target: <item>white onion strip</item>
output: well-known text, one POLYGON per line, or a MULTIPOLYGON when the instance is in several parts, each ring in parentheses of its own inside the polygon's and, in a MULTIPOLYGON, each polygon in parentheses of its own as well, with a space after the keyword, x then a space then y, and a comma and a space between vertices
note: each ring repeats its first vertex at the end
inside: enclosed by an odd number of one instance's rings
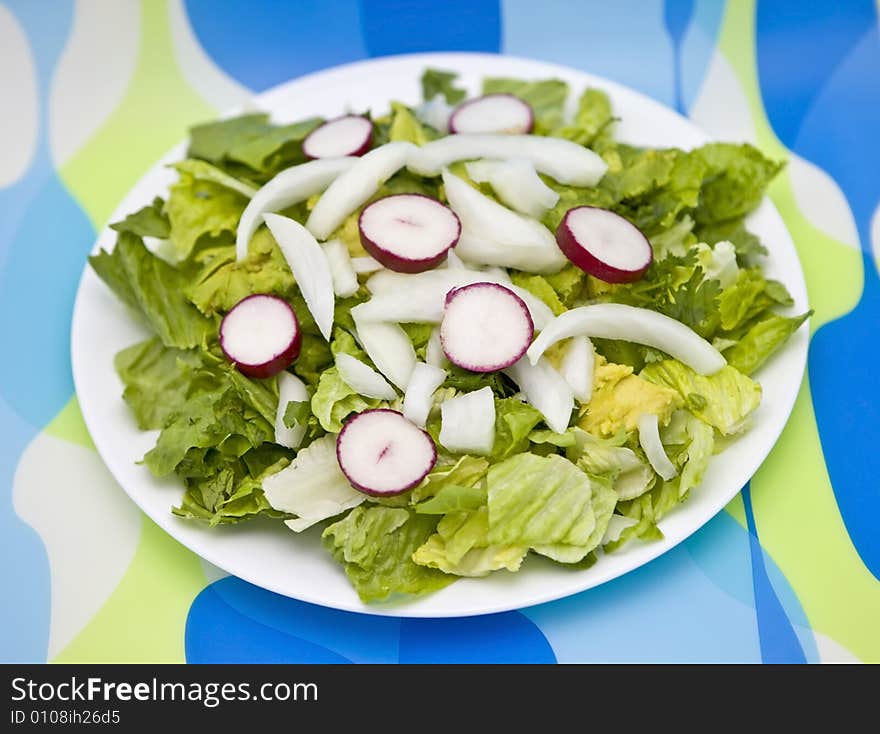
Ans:
POLYGON ((342 224, 346 218, 373 195, 385 181, 405 165, 411 150, 417 149, 413 144, 405 142, 395 142, 378 147, 357 159, 355 164, 333 181, 315 205, 306 223, 306 227, 319 239, 325 239, 342 224))
POLYGON ((724 367, 726 360, 714 347, 685 325, 667 316, 650 310, 622 304, 594 304, 573 309, 558 316, 545 328, 532 344, 526 354, 533 365, 548 348, 560 340, 580 335, 603 338, 624 340, 650 346, 665 352, 703 375, 710 375, 724 367))
POLYGON ((384 377, 363 362, 348 354, 340 353, 335 356, 335 364, 341 378, 345 383, 359 394, 366 397, 385 400, 393 400, 397 398, 397 394, 384 377))
POLYGON ((467 163, 466 168, 469 178, 478 183, 488 182, 501 201, 515 210, 527 216, 538 218, 556 205, 559 199, 559 194, 545 184, 538 175, 533 164, 527 160, 518 158, 502 161, 487 159, 467 163))
POLYGON ((348 249, 341 240, 332 240, 322 245, 330 269, 335 295, 344 298, 353 295, 360 288, 348 249))
POLYGON ((531 135, 491 134, 457 134, 440 138, 412 151, 408 164, 409 169, 415 173, 428 176, 438 175, 444 167, 456 161, 483 158, 507 159, 512 158, 524 158, 530 161, 537 170, 550 176, 563 184, 583 187, 596 185, 607 170, 607 164, 595 152, 573 142, 560 138, 531 135))
POLYGON ((412 343, 404 330, 397 324, 392 323, 361 321, 355 315, 352 309, 358 340, 376 367, 393 385, 405 391, 417 360, 412 343))
POLYGON ((419 362, 414 369, 406 389, 403 404, 403 415, 418 426, 424 428, 433 403, 433 394, 446 379, 446 371, 430 364, 419 362))
POLYGON ((324 190, 331 182, 355 163, 358 158, 350 157, 315 160, 292 167, 280 172, 255 193, 241 215, 237 229, 236 242, 236 260, 243 260, 247 255, 249 242, 262 220, 262 215, 266 212, 274 212, 295 205, 324 190))
POLYGON ((639 442, 646 455, 651 466, 664 480, 670 480, 677 475, 677 470, 668 457, 661 441, 659 434, 658 418, 656 414, 645 413, 641 415, 638 420, 639 442))
POLYGON ((290 267, 297 284, 310 311, 322 335, 329 343, 331 336, 335 301, 332 277, 325 253, 312 235, 304 227, 294 220, 277 214, 265 213, 264 218, 284 257, 290 267))
POLYGON ((562 359, 559 371, 570 387, 576 399, 584 405, 591 400, 594 379, 595 355, 592 343, 586 336, 578 336, 572 338, 562 359))
POLYGON ((574 405, 572 391, 564 379, 546 359, 542 358, 533 366, 527 359, 522 358, 515 364, 503 370, 517 385, 525 396, 528 403, 541 413, 550 429, 557 433, 562 433, 567 429, 574 405))
POLYGON ((275 429, 275 442, 288 448, 295 449, 299 447, 305 435, 307 427, 306 422, 297 422, 291 429, 286 426, 283 419, 290 402, 306 402, 310 400, 305 384, 297 376, 285 371, 279 374, 277 379, 279 392, 279 400, 276 412, 275 429))

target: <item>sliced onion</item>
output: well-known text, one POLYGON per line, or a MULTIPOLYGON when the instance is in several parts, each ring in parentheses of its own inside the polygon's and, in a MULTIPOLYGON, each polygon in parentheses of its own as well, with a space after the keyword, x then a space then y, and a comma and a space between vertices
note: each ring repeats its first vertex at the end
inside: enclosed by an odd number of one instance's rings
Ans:
POLYGON ((563 378, 546 359, 542 358, 533 366, 527 359, 523 358, 504 371, 517 385, 524 394, 528 403, 541 413, 550 429, 557 433, 562 433, 567 429, 574 406, 573 395, 571 389, 563 378))
POLYGON ((352 356, 341 352, 335 356, 335 364, 341 378, 345 383, 359 394, 366 397, 385 400, 393 400, 397 398, 397 394, 384 377, 363 362, 352 356))
POLYGON ((286 427, 283 419, 290 402, 306 402, 310 400, 305 384, 296 376, 286 371, 279 373, 278 378, 279 399, 275 422, 275 443, 293 449, 298 449, 304 437, 307 427, 306 422, 298 423, 291 428, 286 427))
POLYGON ((646 455, 651 466, 664 480, 670 480, 677 475, 677 470, 668 457, 661 441, 659 431, 658 418, 656 414, 642 414, 638 420, 639 442, 646 455))
POLYGON ((573 309, 558 316, 545 328, 527 351, 528 358, 534 364, 549 347, 563 339, 580 335, 629 341, 653 347, 665 352, 703 375, 709 375, 721 369, 726 363, 724 357, 710 344, 685 325, 667 316, 650 310, 622 304, 594 304, 573 309))
POLYGON ((501 201, 515 210, 530 217, 539 218, 549 209, 553 208, 559 200, 559 194, 544 183, 538 175, 531 161, 517 158, 503 161, 487 159, 467 163, 466 168, 469 178, 478 183, 488 182, 501 201))
POLYGON ((353 295, 360 288, 348 249, 341 240, 331 240, 322 246, 330 269, 335 295, 344 298, 353 295))
POLYGON ((333 284, 330 268, 323 250, 307 229, 294 220, 277 214, 265 213, 264 218, 268 226, 292 272, 307 305, 322 335, 329 342, 332 330, 335 302, 333 284))
POLYGON ((424 428, 433 403, 433 394, 446 379, 446 371, 430 364, 419 362, 414 369, 406 389, 403 405, 403 415, 417 425, 424 428))
POLYGON ((401 390, 405 390, 417 360, 412 343, 404 330, 397 324, 392 323, 360 321, 353 314, 358 340, 376 367, 390 382, 401 390))
POLYGON ((433 329, 426 346, 425 360, 428 364, 442 369, 448 366, 449 362, 443 350, 442 343, 440 337, 440 331, 439 326, 433 329))
POLYGON ((350 168, 359 159, 352 157, 341 157, 316 160, 292 167, 280 172, 255 193, 241 215, 237 229, 236 242, 236 258, 240 261, 247 256, 249 242, 262 220, 262 215, 266 212, 274 212, 297 204, 322 191, 342 173, 350 168))
POLYGON ((367 279, 366 286, 374 295, 370 301, 355 307, 362 319, 373 321, 390 321, 400 323, 440 323, 446 294, 452 289, 480 282, 498 283, 510 289, 526 303, 533 321, 535 329, 540 330, 555 318, 551 310, 543 301, 527 290, 511 284, 507 273, 495 271, 483 272, 469 269, 447 268, 416 274, 403 274, 385 270, 367 279))
POLYGON ((357 274, 365 274, 372 273, 383 270, 384 266, 373 258, 369 256, 361 256, 357 257, 351 258, 353 268, 357 274))
POLYGON ((355 164, 333 181, 315 205, 306 223, 306 227, 319 239, 325 239, 342 224, 346 217, 367 201, 379 188, 384 182, 405 165, 411 150, 417 150, 413 144, 405 142, 394 142, 376 148, 357 159, 355 164))
POLYGON ((570 387, 576 399, 583 404, 588 403, 591 398, 594 378, 595 356, 592 343, 585 335, 572 338, 562 359, 559 371, 570 387))
POLYGON ((439 437, 440 444, 449 451, 457 453, 490 454, 494 446, 495 424, 495 411, 494 396, 491 388, 487 386, 479 390, 460 394, 441 402, 441 431, 439 437))
POLYGON ((596 185, 607 171, 607 164, 594 152, 571 141, 559 138, 531 135, 489 134, 456 134, 441 138, 413 150, 407 165, 411 171, 420 175, 431 176, 439 175, 444 167, 456 161, 483 158, 505 159, 514 158, 524 158, 530 161, 538 171, 550 176, 563 184, 583 187, 596 185))
POLYGON ((537 220, 527 218, 508 209, 478 191, 446 169, 442 172, 447 200, 461 221, 462 231, 455 253, 464 260, 484 264, 511 267, 530 272, 556 272, 564 266, 567 260, 557 245, 553 234, 537 220))

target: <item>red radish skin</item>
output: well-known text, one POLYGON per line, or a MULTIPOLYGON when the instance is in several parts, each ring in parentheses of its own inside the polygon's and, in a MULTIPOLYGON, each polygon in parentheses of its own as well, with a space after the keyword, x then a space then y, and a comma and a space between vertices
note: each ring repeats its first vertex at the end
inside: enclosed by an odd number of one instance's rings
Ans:
POLYGON ((592 276, 609 283, 629 283, 641 278, 653 262, 653 251, 650 243, 643 233, 632 223, 612 211, 595 207, 581 206, 569 210, 563 218, 556 231, 556 240, 561 250, 572 263, 592 276))
POLYGON ((506 93, 496 93, 482 96, 465 102, 458 106, 449 118, 449 132, 453 134, 460 133, 468 134, 488 133, 526 134, 531 132, 534 126, 534 114, 531 106, 519 97, 506 93))
POLYGON ((256 294, 242 299, 228 312, 221 322, 219 330, 219 343, 225 356, 241 373, 253 378, 267 378, 277 375, 289 366, 297 357, 300 351, 302 338, 298 320, 292 307, 282 299, 272 295, 256 294))
POLYGON ((357 414, 346 422, 337 438, 336 446, 337 460, 341 470, 354 488, 369 495, 380 497, 400 494, 418 485, 436 464, 437 454, 435 443, 429 434, 403 416, 400 412, 388 409, 373 409, 357 414))
POLYGON ((412 274, 430 270, 445 260, 449 251, 456 246, 461 234, 461 224, 457 215, 448 207, 436 199, 420 194, 398 194, 381 198, 365 207, 359 218, 359 230, 361 242, 365 250, 376 260, 391 271, 412 274))
POLYGON ((494 372, 508 367, 517 362, 527 350, 534 335, 534 324, 528 308, 522 299, 509 289, 497 283, 480 282, 457 288, 447 293, 443 318, 440 328, 440 338, 444 353, 453 364, 473 372, 483 373, 494 372))
POLYGON ((373 125, 367 118, 357 115, 346 115, 329 120, 316 128, 304 139, 302 146, 303 153, 307 158, 314 159, 347 156, 362 156, 371 148, 373 139, 373 125))

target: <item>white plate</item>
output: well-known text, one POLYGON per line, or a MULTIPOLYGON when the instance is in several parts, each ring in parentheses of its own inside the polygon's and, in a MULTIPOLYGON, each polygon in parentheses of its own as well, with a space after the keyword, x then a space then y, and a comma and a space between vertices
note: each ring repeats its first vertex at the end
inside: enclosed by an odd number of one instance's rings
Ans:
MULTIPOLYGON (((374 614, 420 617, 466 616, 520 608, 573 594, 613 579, 661 555, 699 529, 729 502, 760 466, 779 436, 793 407, 805 366, 808 339, 805 327, 758 373, 765 394, 750 431, 712 461, 702 484, 686 502, 659 523, 666 538, 658 542, 638 544, 603 558, 589 570, 571 570, 531 556, 519 573, 498 572, 485 579, 463 579, 433 595, 400 603, 368 606, 360 602, 340 567, 321 546, 317 528, 296 536, 280 523, 258 521, 214 529, 174 517, 169 509, 181 499, 182 487, 176 480, 158 481, 137 462, 154 443, 156 432, 140 432, 121 397, 122 385, 113 368, 114 354, 147 335, 88 267, 79 286, 72 326, 72 365, 77 393, 84 418, 98 451, 123 489, 160 527, 204 559, 249 582, 284 595, 330 607, 374 614)), ((539 79, 554 76, 569 82, 573 91, 570 105, 588 84, 608 92, 616 115, 622 118, 617 128, 618 139, 645 145, 695 147, 709 138, 685 118, 645 96, 601 78, 561 66, 529 60, 482 54, 419 54, 360 62, 304 77, 257 96, 255 106, 271 112, 276 121, 289 121, 316 114, 332 117, 350 109, 384 111, 392 99, 414 104, 420 99, 419 78, 424 66, 458 70, 465 86, 474 94, 484 74, 539 79)), ((794 245, 776 209, 766 200, 749 222, 768 247, 767 273, 787 284, 799 312, 806 309, 806 288, 794 245)), ((122 202, 110 221, 114 221, 165 193, 173 175, 163 165, 184 156, 183 142, 149 170, 122 202)), ((106 228, 95 245, 110 249, 115 233, 106 228)))

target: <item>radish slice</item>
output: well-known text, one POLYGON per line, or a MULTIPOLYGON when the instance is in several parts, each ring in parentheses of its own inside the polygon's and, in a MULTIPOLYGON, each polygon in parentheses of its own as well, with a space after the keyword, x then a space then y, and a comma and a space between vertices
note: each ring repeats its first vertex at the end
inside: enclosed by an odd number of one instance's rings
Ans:
POLYGON ((329 343, 332 330, 335 303, 332 277, 327 259, 323 250, 308 230, 294 220, 280 215, 268 213, 264 217, 267 225, 278 244, 302 293, 303 297, 323 336, 329 343))
POLYGON ((489 386, 476 391, 460 394, 441 402, 441 431, 439 437, 440 444, 448 450, 455 453, 490 454, 494 446, 495 430, 495 411, 494 394, 489 386))
POLYGON ((279 399, 275 421, 275 443, 296 450, 301 444, 307 429, 306 421, 296 423, 291 429, 286 426, 283 419, 289 403, 294 402, 306 402, 310 400, 305 384, 296 376, 284 370, 278 374, 279 399))
POLYGON ((287 368, 299 354, 301 343, 301 333, 295 313, 287 302, 275 296, 256 294, 242 299, 223 318, 219 330, 219 343, 224 354, 243 374, 257 378, 267 378, 275 375, 287 368))
POLYGON ((438 200, 419 194, 399 194, 382 198, 366 206, 361 213, 358 223, 361 241, 365 250, 386 267, 396 272, 417 273, 432 269, 445 259, 448 251, 457 244, 461 231, 461 225, 455 213, 438 200))
POLYGON ((424 323, 439 323, 442 319, 442 313, 447 293, 452 289, 476 283, 497 283, 514 292, 526 305, 532 318, 535 330, 539 330, 555 319, 551 309, 540 299, 525 289, 512 285, 506 272, 449 268, 408 275, 385 271, 372 276, 366 283, 367 288, 374 294, 374 298, 356 308, 364 320, 424 323))
POLYGON ((580 269, 604 281, 611 283, 627 283, 640 279, 653 261, 653 251, 649 241, 639 229, 625 218, 609 210, 586 206, 571 208, 563 218, 556 231, 557 243, 568 259, 580 269))
POLYGON ((339 466, 354 488, 373 496, 390 496, 399 494, 418 485, 435 465, 437 457, 436 447, 428 434, 407 419, 399 412, 387 409, 367 410, 355 416, 344 425, 337 439, 336 450, 339 466))
POLYGON ((389 381, 400 389, 405 390, 417 360, 412 343, 406 333, 398 324, 362 321, 357 318, 352 308, 352 312, 359 342, 377 368, 389 381))
POLYGON ((330 271, 335 295, 344 298, 353 295, 360 288, 348 249, 341 240, 332 240, 322 245, 330 271))
POLYGON ((510 210, 484 195, 450 172, 445 168, 442 174, 447 200, 461 221, 463 231, 460 238, 457 253, 463 259, 484 264, 511 267, 530 272, 556 272, 565 265, 566 260, 549 230, 536 220, 527 218, 510 210))
POLYGON ((546 423, 551 430, 557 433, 563 433, 568 427, 574 405, 572 391, 564 379, 547 360, 542 358, 533 366, 526 359, 522 359, 504 371, 517 385, 524 394, 528 403, 542 414, 546 423))
POLYGON ((455 161, 485 158, 503 159, 524 158, 532 162, 536 169, 563 184, 583 187, 596 185, 607 170, 607 165, 598 154, 571 141, 560 138, 529 135, 460 134, 444 137, 412 150, 407 166, 412 172, 426 176, 435 176, 441 173, 442 169, 455 161))
POLYGON ((629 341, 650 346, 665 352, 703 375, 710 375, 723 368, 727 361, 714 347, 685 325, 667 316, 650 310, 622 304, 607 304, 589 305, 573 309, 558 316, 545 328, 528 349, 527 356, 534 365, 548 348, 562 339, 580 335, 629 341))
POLYGON ((373 125, 367 118, 357 115, 347 115, 326 121, 310 133, 304 140, 302 146, 303 153, 309 158, 316 159, 344 156, 361 156, 367 152, 372 144, 373 132, 373 125))
POLYGON ((342 173, 350 168, 357 161, 352 156, 343 158, 330 158, 309 162, 286 169, 278 174, 256 192, 242 213, 238 224, 236 240, 236 257, 240 262, 247 256, 249 242, 261 222, 263 213, 278 211, 297 204, 322 191, 342 173))
POLYGON ((384 266, 372 257, 368 256, 352 257, 351 261, 353 268, 357 274, 368 274, 383 270, 384 266))
POLYGON ((433 329, 426 346, 425 358, 427 363, 438 368, 444 368, 448 365, 448 361, 442 347, 440 336, 440 329, 438 327, 433 329))
POLYGON ((572 338, 562 359, 559 371, 571 389, 575 398, 584 405, 591 399, 593 385, 595 361, 594 349, 590 340, 585 335, 572 338))
POLYGON ((466 168, 469 178, 478 183, 489 183, 501 201, 517 211, 530 217, 539 218, 549 209, 553 208, 559 200, 559 194, 545 184, 538 175, 532 163, 524 159, 511 159, 506 161, 483 160, 466 163, 466 168))
POLYGON ((424 428, 433 403, 433 394, 446 379, 446 371, 430 364, 419 362, 412 373, 403 401, 403 415, 418 426, 424 428))
POLYGON ((394 400, 398 397, 393 387, 386 381, 384 377, 363 362, 352 356, 341 352, 335 356, 335 364, 343 381, 360 395, 371 398, 386 400, 394 400))
POLYGON ((452 114, 449 120, 449 132, 467 134, 490 133, 523 134, 530 133, 534 126, 534 115, 531 106, 519 97, 505 92, 486 95, 463 102, 452 114))
POLYGON ((658 418, 656 414, 642 414, 638 420, 639 442, 646 455, 651 466, 664 480, 670 480, 677 475, 677 470, 667 456, 659 435, 658 418))
POLYGON ((449 119, 454 108, 448 104, 443 94, 438 93, 430 100, 419 106, 416 110, 416 116, 421 122, 425 123, 439 131, 447 131, 448 127, 449 119))
POLYGON ((385 181, 406 164, 411 151, 417 148, 410 142, 394 142, 376 148, 363 156, 348 170, 333 181, 318 201, 312 210, 306 224, 307 229, 316 237, 323 240, 339 227, 347 217, 371 197, 385 181))
POLYGON ((493 372, 510 366, 522 357, 534 336, 534 325, 525 303, 507 287, 493 283, 475 283, 448 292, 440 332, 440 337, 444 352, 453 364, 474 372, 493 372))

